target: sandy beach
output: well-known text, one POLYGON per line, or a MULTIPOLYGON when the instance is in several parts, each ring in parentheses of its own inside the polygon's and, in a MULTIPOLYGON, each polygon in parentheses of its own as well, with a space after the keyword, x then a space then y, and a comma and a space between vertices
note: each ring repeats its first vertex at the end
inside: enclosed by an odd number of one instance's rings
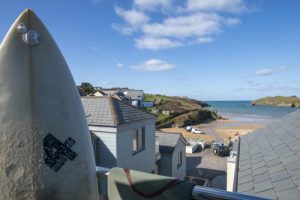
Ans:
POLYGON ((202 139, 202 140, 210 142, 211 141, 215 140, 215 137, 211 136, 213 135, 205 134, 194 134, 190 132, 188 132, 183 128, 165 128, 160 130, 163 130, 161 131, 171 132, 175 132, 180 133, 186 138, 198 139, 202 139))
POLYGON ((190 132, 188 132, 183 128, 167 128, 161 129, 162 131, 173 132, 179 132, 186 138, 201 139, 205 141, 209 142, 222 139, 225 140, 229 139, 229 138, 233 139, 235 138, 237 133, 240 135, 244 135, 257 129, 264 127, 266 125, 255 122, 251 123, 250 122, 246 123, 239 121, 232 120, 228 119, 230 120, 223 120, 209 121, 193 126, 202 130, 205 134, 194 134, 190 132))

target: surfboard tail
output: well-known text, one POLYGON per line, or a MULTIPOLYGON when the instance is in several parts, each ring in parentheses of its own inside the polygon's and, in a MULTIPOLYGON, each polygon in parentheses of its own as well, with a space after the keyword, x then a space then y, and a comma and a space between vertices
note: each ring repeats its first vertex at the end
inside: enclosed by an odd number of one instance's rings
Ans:
POLYGON ((78 199, 96 200, 98 196, 94 157, 88 127, 76 85, 63 56, 47 29, 33 11, 26 9, 17 19, 10 29, 0 47, 0 172, 0 199, 70 199, 74 200, 78 199))

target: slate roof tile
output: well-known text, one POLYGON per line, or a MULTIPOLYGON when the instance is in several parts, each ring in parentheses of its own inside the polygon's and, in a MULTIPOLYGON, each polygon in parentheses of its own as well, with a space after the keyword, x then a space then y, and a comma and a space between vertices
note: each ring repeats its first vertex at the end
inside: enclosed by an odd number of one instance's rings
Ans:
POLYGON ((296 187, 293 188, 279 192, 277 193, 277 197, 278 196, 280 200, 299 200, 300 198, 300 193, 298 188, 296 187))
POLYGON ((300 199, 300 110, 286 116, 279 120, 266 126, 265 128, 259 129, 241 137, 240 150, 240 158, 238 180, 238 192, 241 192, 274 199, 300 199), (241 184, 242 188, 240 189, 241 184))
POLYGON ((186 142, 184 138, 181 134, 182 133, 168 133, 161 131, 157 131, 156 130, 155 135, 159 137, 159 152, 162 153, 172 153, 174 150, 179 140, 182 139, 184 143, 186 142))
POLYGON ((117 126, 121 124, 130 123, 136 121, 150 119, 155 119, 155 116, 152 114, 130 105, 126 103, 114 98, 110 96, 104 96, 102 97, 83 97, 81 98, 86 115, 87 119, 89 125, 108 126, 117 126))
POLYGON ((265 180, 267 181, 260 182, 256 184, 255 185, 254 189, 256 193, 262 192, 273 188, 273 185, 271 181, 269 180, 265 180))
POLYGON ((276 191, 279 192, 292 188, 296 187, 295 183, 293 182, 291 178, 287 177, 289 178, 283 179, 273 183, 274 186, 276 191))
POLYGON ((277 172, 271 175, 273 176, 270 177, 273 183, 277 181, 279 181, 290 177, 289 173, 285 170, 279 172, 277 172))
POLYGON ((276 197, 276 193, 274 189, 268 189, 270 190, 261 191, 263 192, 258 192, 256 195, 260 197, 269 198, 274 199, 278 198, 276 197))
POLYGON ((250 182, 245 183, 241 183, 241 185, 239 185, 239 191, 242 192, 249 191, 254 189, 253 184, 254 183, 250 181, 250 182))

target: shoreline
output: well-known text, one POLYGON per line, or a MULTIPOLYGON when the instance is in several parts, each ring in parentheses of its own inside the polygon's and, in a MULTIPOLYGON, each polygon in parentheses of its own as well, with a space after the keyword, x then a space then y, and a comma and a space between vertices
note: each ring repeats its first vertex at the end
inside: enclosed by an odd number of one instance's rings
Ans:
POLYGON ((230 139, 235 139, 237 136, 237 132, 239 136, 247 134, 257 129, 265 127, 269 123, 275 119, 265 121, 261 119, 246 120, 242 118, 237 118, 229 117, 231 118, 212 121, 210 120, 193 126, 204 131, 205 134, 195 134, 187 131, 183 128, 165 128, 161 129, 162 131, 173 132, 178 132, 182 134, 186 139, 201 139, 207 142, 222 140, 224 143, 230 139))

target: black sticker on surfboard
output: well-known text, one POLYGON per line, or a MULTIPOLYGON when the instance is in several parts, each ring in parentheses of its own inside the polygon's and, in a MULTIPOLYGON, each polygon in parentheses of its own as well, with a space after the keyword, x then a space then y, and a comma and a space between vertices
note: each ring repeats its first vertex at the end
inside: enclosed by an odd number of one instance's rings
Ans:
POLYGON ((69 137, 64 143, 63 143, 53 136, 52 134, 48 133, 46 137, 43 139, 44 153, 44 158, 45 164, 53 170, 53 171, 58 172, 68 159, 72 161, 77 157, 77 155, 73 150, 72 152, 71 148, 76 142, 75 140, 69 137))

